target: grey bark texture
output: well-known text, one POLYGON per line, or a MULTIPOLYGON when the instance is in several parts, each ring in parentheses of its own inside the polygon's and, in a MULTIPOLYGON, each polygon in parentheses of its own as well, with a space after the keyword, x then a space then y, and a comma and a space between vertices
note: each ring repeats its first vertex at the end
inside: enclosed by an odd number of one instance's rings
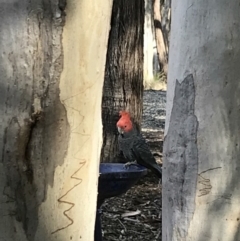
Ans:
POLYGON ((181 227, 178 229, 174 230, 174 235, 170 232, 167 234, 170 240, 174 240, 173 236, 185 239, 187 234, 189 225, 195 209, 195 198, 197 182, 198 159, 197 138, 198 121, 195 115, 195 83, 192 75, 190 73, 181 83, 177 81, 175 88, 174 98, 168 133, 164 141, 164 164, 166 163, 163 169, 168 179, 164 179, 163 186, 166 188, 163 196, 163 201, 166 205, 166 209, 164 209, 164 220, 170 227, 182 222, 181 227))
POLYGON ((104 85, 103 89, 102 108, 103 134, 103 144, 101 154, 101 162, 118 162, 119 160, 114 159, 118 153, 118 145, 117 139, 118 135, 116 125, 119 118, 119 111, 125 109, 130 112, 138 129, 140 128, 142 112, 143 86, 143 40, 144 18, 144 0, 114 0, 111 23, 111 27, 108 44, 107 59, 106 63, 104 85))
POLYGON ((64 22, 64 8, 60 6, 58 1, 24 1, 11 3, 7 1, 1 1, 0 27, 1 31, 0 38, 1 53, 0 60, 0 102, 2 106, 0 110, 2 120, 0 127, 0 154, 1 158, 0 165, 0 194, 0 211, 1 215, 0 240, 15 240, 18 231, 14 229, 14 225, 9 226, 9 218, 21 223, 28 241, 33 240, 38 224, 38 206, 45 200, 46 190, 48 185, 52 186, 55 167, 62 164, 58 160, 64 160, 65 152, 69 129, 65 109, 59 99, 59 77, 62 70, 62 62, 61 35, 64 22))
POLYGON ((163 174, 163 241, 240 241, 240 207, 239 203, 240 197, 240 184, 239 180, 240 172, 239 162, 240 150, 240 137, 239 132, 240 114, 239 110, 240 100, 240 87, 239 83, 240 69, 240 47, 239 43, 240 29, 240 5, 235 1, 218 1, 204 2, 188 0, 184 1, 172 1, 172 22, 171 31, 167 99, 167 107, 165 131, 163 174))

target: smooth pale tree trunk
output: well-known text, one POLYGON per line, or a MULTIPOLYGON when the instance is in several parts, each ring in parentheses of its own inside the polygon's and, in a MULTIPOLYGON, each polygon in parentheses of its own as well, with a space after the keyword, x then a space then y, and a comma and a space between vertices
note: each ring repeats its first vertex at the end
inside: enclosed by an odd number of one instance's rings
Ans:
POLYGON ((102 141, 101 103, 104 72, 112 2, 106 1, 100 3, 90 0, 70 0, 66 2, 54 0, 49 1, 5 0, 0 2, 0 102, 1 106, 0 111, 1 120, 0 129, 0 241, 53 241, 80 240, 89 241, 93 240, 96 206, 99 160, 102 141))
POLYGON ((154 48, 156 44, 155 39, 155 35, 153 23, 153 13, 152 0, 145 0, 144 2, 145 6, 145 10, 144 27, 144 87, 146 87, 154 78, 153 68, 154 48))
POLYGON ((239 160, 240 154, 240 137, 239 133, 240 115, 240 86, 239 82, 240 74, 240 46, 239 42, 240 30, 240 7, 239 2, 232 0, 197 1, 187 0, 182 1, 172 0, 172 22, 170 44, 170 57, 168 81, 167 106, 167 113, 164 148, 163 181, 163 241, 240 241, 240 164, 239 160))
POLYGON ((118 134, 116 124, 119 118, 119 111, 125 109, 130 112, 138 128, 140 127, 142 116, 143 77, 143 41, 144 19, 144 0, 114 0, 111 22, 111 30, 109 36, 107 56, 104 84, 103 90, 102 107, 103 135, 103 144, 101 152, 101 162, 116 162, 123 161, 121 156, 119 160, 115 158, 119 153, 117 140, 118 134))

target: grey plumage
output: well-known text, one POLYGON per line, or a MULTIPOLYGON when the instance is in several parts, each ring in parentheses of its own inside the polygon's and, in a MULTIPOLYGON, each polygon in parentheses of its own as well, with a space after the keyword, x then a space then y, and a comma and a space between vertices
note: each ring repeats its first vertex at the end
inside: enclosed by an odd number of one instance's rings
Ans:
POLYGON ((157 164, 155 159, 150 150, 148 145, 145 140, 139 132, 134 128, 132 130, 123 134, 119 134, 118 139, 119 149, 123 154, 126 159, 130 162, 134 162, 136 160, 138 164, 150 169, 160 178, 162 177, 162 172, 161 167, 157 164))

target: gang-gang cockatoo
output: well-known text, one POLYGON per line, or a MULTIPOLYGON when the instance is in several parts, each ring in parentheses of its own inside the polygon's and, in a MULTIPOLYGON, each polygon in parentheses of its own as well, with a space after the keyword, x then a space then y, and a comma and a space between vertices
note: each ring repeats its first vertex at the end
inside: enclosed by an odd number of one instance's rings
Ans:
POLYGON ((155 159, 150 150, 145 140, 142 136, 140 132, 138 132, 136 128, 131 119, 129 112, 125 111, 120 111, 119 114, 120 114, 120 118, 117 123, 116 125, 118 129, 119 134, 118 139, 119 148, 122 152, 124 156, 128 161, 128 163, 124 164, 127 166, 132 164, 136 164, 136 163, 145 167, 151 170, 160 178, 162 177, 162 172, 161 167, 157 164, 155 159))

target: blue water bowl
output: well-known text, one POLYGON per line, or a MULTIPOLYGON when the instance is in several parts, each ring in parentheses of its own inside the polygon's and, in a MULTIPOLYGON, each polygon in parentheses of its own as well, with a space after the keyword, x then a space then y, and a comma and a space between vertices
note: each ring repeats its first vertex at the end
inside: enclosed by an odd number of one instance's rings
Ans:
POLYGON ((99 172, 98 193, 98 198, 96 218, 95 229, 95 241, 102 241, 101 220, 101 212, 100 208, 103 203, 105 199, 123 194, 135 184, 139 179, 147 174, 147 170, 145 167, 138 165, 131 165, 126 168, 124 164, 116 163, 101 163, 99 172))
POLYGON ((147 174, 147 170, 145 167, 138 165, 131 165, 126 168, 124 164, 116 163, 101 163, 100 165, 100 169, 99 174, 100 172, 98 187, 98 199, 100 202, 105 199, 108 198, 120 195, 124 193, 134 185, 139 179, 147 174))

